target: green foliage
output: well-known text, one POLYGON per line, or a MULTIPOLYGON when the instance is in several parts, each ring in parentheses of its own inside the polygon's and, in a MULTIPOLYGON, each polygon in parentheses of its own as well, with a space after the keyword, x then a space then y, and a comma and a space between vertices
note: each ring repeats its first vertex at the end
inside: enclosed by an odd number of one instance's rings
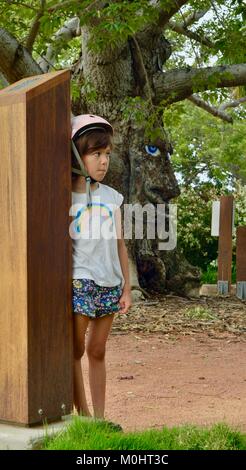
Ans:
MULTIPOLYGON (((42 14, 39 20, 39 29, 34 44, 32 53, 35 60, 46 53, 48 45, 54 45, 54 35, 64 24, 66 20, 75 16, 79 17, 81 25, 90 26, 90 39, 88 47, 97 54, 106 49, 108 54, 115 48, 127 43, 128 39, 151 22, 155 23, 158 14, 155 3, 147 0, 127 0, 117 1, 111 0, 102 7, 96 1, 84 0, 46 0, 42 14)), ((165 37, 172 42, 172 55, 165 65, 166 69, 191 66, 195 67, 210 64, 211 57, 216 64, 239 63, 245 61, 245 8, 241 0, 216 0, 212 2, 204 0, 190 0, 171 18, 177 22, 182 22, 189 17, 192 12, 207 8, 210 12, 200 21, 190 25, 188 29, 195 32, 202 37, 208 37, 213 44, 213 48, 208 47, 169 29, 164 30, 165 37)), ((41 7, 41 0, 0 0, 0 25, 12 33, 24 46, 41 7)), ((54 69, 69 68, 81 55, 81 38, 75 38, 68 42, 59 43, 59 48, 54 69)), ((217 74, 211 74, 209 81, 209 88, 219 95, 217 88, 221 76, 217 74)), ((168 12, 173 6, 173 0, 160 0, 159 5, 168 12)), ((204 78, 201 70, 201 75, 195 78, 195 83, 199 89, 203 86, 204 78)), ((90 93, 89 102, 93 102, 97 97, 86 84, 83 91, 90 93)), ((146 133, 151 136, 151 117, 146 123, 146 133)), ((78 100, 78 93, 74 84, 72 97, 78 100)), ((204 85, 204 90, 208 87, 204 85)))
POLYGON ((71 81, 70 86, 71 93, 72 99, 73 100, 75 101, 80 98, 80 86, 77 82, 73 81, 71 81))
POLYGON ((198 266, 205 270, 210 261, 214 260, 217 256, 218 242, 217 238, 211 236, 211 216, 212 200, 218 198, 218 192, 213 186, 206 184, 201 184, 199 188, 181 188, 181 195, 173 201, 177 204, 178 210, 177 237, 177 242, 178 246, 183 252, 186 257, 191 264, 198 266))
POLYGON ((84 80, 83 84, 82 85, 81 91, 84 96, 86 96, 87 102, 92 104, 93 103, 96 101, 97 97, 97 92, 93 84, 90 80, 84 80))
MULTIPOLYGON (((165 65, 166 69, 171 69, 175 67, 183 67, 187 65, 192 65, 192 67, 201 67, 215 64, 220 65, 242 63, 246 63, 245 34, 246 31, 245 24, 246 9, 242 2, 233 0, 207 1, 191 1, 184 5, 175 16, 174 20, 181 23, 190 15, 191 11, 195 11, 208 10, 208 13, 198 22, 188 27, 188 30, 194 32, 201 38, 209 39, 211 46, 209 47, 192 39, 176 33, 171 30, 165 31, 165 37, 171 42, 173 53, 165 65)), ((212 88, 216 87, 217 76, 213 76, 212 83, 212 88)), ((245 93, 245 86, 244 89, 243 96, 245 93)))
POLYGON ((203 272, 201 278, 201 283, 204 284, 217 284, 218 278, 218 269, 214 267, 212 263, 214 263, 215 260, 214 260, 208 264, 207 267, 206 271, 203 272))
MULTIPOLYGON (((246 187, 245 185, 241 185, 238 181, 235 186, 235 200, 237 211, 236 209, 235 216, 235 226, 244 225, 246 225, 246 187)), ((234 232, 234 236, 235 238, 235 234, 234 232)))
MULTIPOLYGON (((181 188, 181 195, 171 202, 177 203, 178 208, 177 241, 178 245, 185 255, 188 260, 194 265, 201 267, 204 272, 209 272, 208 267, 212 261, 216 259, 218 254, 218 237, 211 236, 211 224, 212 200, 218 200, 221 195, 229 194, 233 194, 235 202, 235 228, 240 225, 246 225, 246 187, 237 182, 232 192, 224 187, 218 189, 210 183, 203 183, 194 188, 181 188)), ((233 262, 235 266, 236 239, 236 230, 234 229, 232 238, 233 248, 233 262)), ((203 278, 204 283, 206 278, 203 278)), ((235 280, 235 274, 233 280, 235 280)))
POLYGON ((150 21, 154 21, 157 17, 156 9, 146 0, 141 0, 129 2, 128 0, 124 0, 116 3, 110 1, 103 9, 95 11, 91 13, 91 16, 98 19, 97 24, 92 26, 91 33, 92 35, 89 43, 89 47, 96 52, 99 52, 106 48, 106 49, 117 47, 127 41, 128 37, 133 35, 146 24, 150 21))
POLYGON ((183 315, 191 320, 195 320, 208 321, 215 320, 218 318, 217 317, 210 309, 200 306, 196 306, 198 307, 195 307, 187 309, 184 310, 183 315))
POLYGON ((144 140, 147 142, 154 142, 158 137, 162 139, 167 140, 167 135, 161 123, 160 117, 162 113, 162 106, 154 106, 148 101, 139 96, 135 97, 127 97, 123 100, 122 100, 120 109, 121 109, 123 120, 127 122, 129 120, 137 126, 140 126, 144 128, 144 140))
POLYGON ((241 12, 237 9, 232 15, 232 7, 231 9, 231 15, 223 15, 223 20, 219 19, 214 36, 214 41, 217 51, 223 53, 223 63, 241 63, 245 62, 246 58, 245 43, 246 38, 245 35, 246 30, 244 21, 241 12))
POLYGON ((148 450, 152 449, 159 450, 165 449, 170 450, 246 450, 246 436, 238 431, 231 429, 225 424, 221 423, 208 428, 201 428, 189 425, 171 428, 163 427, 163 430, 148 430, 143 432, 127 433, 113 431, 106 422, 88 422, 75 418, 67 430, 59 433, 53 438, 46 437, 43 448, 45 450, 115 450, 148 450))
MULTIPOLYGON (((201 283, 204 284, 217 284, 218 278, 218 270, 217 265, 218 267, 217 259, 211 262, 207 265, 207 269, 202 274, 201 279, 201 283)), ((232 262, 232 269, 231 278, 232 284, 236 284, 236 265, 235 254, 234 254, 232 262)))
MULTIPOLYGON (((234 118, 234 122, 233 126, 218 119, 188 102, 182 102, 170 106, 165 109, 163 116, 164 127, 168 130, 174 149, 174 153, 172 160, 175 171, 181 174, 182 178, 181 182, 185 187, 189 187, 192 182, 193 187, 199 184, 201 175, 205 175, 218 188, 225 190, 229 184, 234 184, 239 179, 242 184, 246 183, 246 161, 245 157, 246 141, 245 125, 244 121, 246 114, 243 105, 240 112, 239 108, 229 111, 234 118)), ((215 105, 215 96, 207 93, 206 99, 211 101, 211 104, 215 105)), ((230 97, 224 93, 220 98, 218 104, 222 101, 230 101, 230 97)))
POLYGON ((122 117, 125 122, 126 120, 126 122, 130 120, 135 121, 136 125, 145 124, 147 120, 148 111, 149 109, 148 102, 139 96, 135 96, 137 97, 126 97, 121 103, 121 107, 120 109, 122 113, 122 117))
MULTIPOLYGON (((105 48, 110 49, 118 46, 150 22, 156 22, 158 13, 155 4, 146 0, 136 0, 108 1, 102 9, 96 2, 88 0, 65 0, 46 0, 44 9, 39 21, 40 25, 39 33, 35 41, 34 50, 39 54, 44 53, 55 32, 61 27, 68 18, 79 16, 81 25, 90 25, 91 35, 90 47, 96 52, 100 51, 105 48)), ((190 30, 195 32, 202 36, 209 37, 215 46, 210 50, 205 46, 197 43, 189 38, 177 34, 170 30, 165 30, 165 36, 172 41, 173 54, 167 67, 173 62, 176 67, 186 63, 186 58, 194 56, 195 48, 197 53, 201 58, 206 60, 206 55, 214 55, 223 63, 240 63, 245 61, 245 6, 238 1, 226 0, 218 0, 213 2, 189 0, 176 14, 173 19, 178 22, 183 22, 194 11, 209 9, 211 13, 206 17, 206 21, 199 22, 189 26, 190 30), (186 57, 183 53, 184 48, 186 57), (178 60, 175 54, 179 56, 178 60)), ((41 8, 41 0, 0 0, 0 25, 4 27, 23 43, 28 35, 32 24, 41 8)), ((172 0, 160 0, 160 4, 167 12, 174 5, 172 0)), ((69 61, 69 50, 67 57, 69 61)))
MULTIPOLYGON (((13 1, 9 2, 5 0, 0 0, 0 17, 1 19, 0 26, 6 28, 18 41, 24 45, 27 38, 30 32, 30 28, 33 23, 40 8, 40 1, 23 0, 23 2, 17 1, 13 1)), ((64 24, 64 18, 61 14, 61 12, 53 12, 51 16, 47 10, 40 19, 40 25, 39 34, 36 42, 35 43, 34 50, 39 55, 45 52, 52 35, 64 24)))

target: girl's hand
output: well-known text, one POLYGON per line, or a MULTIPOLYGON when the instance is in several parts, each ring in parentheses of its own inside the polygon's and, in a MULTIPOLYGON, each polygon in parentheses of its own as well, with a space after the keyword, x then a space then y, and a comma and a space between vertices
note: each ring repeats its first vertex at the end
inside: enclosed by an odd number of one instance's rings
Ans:
POLYGON ((122 314, 126 314, 131 306, 132 305, 131 290, 130 288, 123 288, 122 294, 119 300, 119 303, 121 308, 118 313, 122 314))

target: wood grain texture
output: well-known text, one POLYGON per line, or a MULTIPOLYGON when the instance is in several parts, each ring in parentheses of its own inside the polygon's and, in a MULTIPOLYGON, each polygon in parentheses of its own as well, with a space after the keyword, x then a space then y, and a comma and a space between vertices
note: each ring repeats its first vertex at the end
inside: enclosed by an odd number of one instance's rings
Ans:
POLYGON ((220 201, 220 207, 219 240, 218 267, 218 281, 228 281, 229 292, 230 291, 231 283, 232 256, 232 228, 233 206, 233 196, 221 196, 220 201))
POLYGON ((0 112, 1 120, 4 124, 4 131, 1 135, 1 155, 4 163, 0 170, 1 196, 0 203, 3 229, 1 235, 0 254, 3 261, 1 277, 0 298, 1 309, 0 319, 1 325, 0 337, 1 367, 0 384, 1 390, 0 419, 29 425, 37 423, 44 418, 50 421, 60 417, 64 412, 61 407, 64 403, 66 413, 70 412, 72 405, 72 321, 71 302, 72 250, 69 232, 71 197, 70 128, 70 73, 66 71, 58 74, 45 74, 40 83, 35 87, 20 88, 15 93, 18 102, 13 104, 13 96, 9 93, 9 104, 0 96, 0 112), (43 412, 42 418, 39 413, 40 408, 43 412))
POLYGON ((0 250, 1 269, 0 276, 0 405, 0 418, 20 422, 27 422, 28 413, 27 378, 27 257, 26 234, 27 221, 26 200, 26 137, 25 104, 20 102, 14 105, 0 107, 1 132, 0 145, 1 164, 0 169, 0 209, 1 217, 0 250))
POLYGON ((236 240, 237 240, 236 245, 236 282, 244 281, 245 283, 246 279, 246 226, 240 226, 242 227, 237 227, 236 240))

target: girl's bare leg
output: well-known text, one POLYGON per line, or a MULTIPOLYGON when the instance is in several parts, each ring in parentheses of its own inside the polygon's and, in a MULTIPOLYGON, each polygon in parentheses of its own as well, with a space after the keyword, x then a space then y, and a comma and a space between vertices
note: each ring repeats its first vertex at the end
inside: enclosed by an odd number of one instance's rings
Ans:
POLYGON ((83 377, 82 372, 82 366, 81 362, 85 349, 85 335, 89 321, 89 318, 84 315, 74 314, 74 404, 76 409, 79 414, 86 416, 91 416, 87 403, 85 393, 83 377))
POLYGON ((106 374, 105 359, 106 343, 112 324, 115 314, 111 314, 92 320, 90 324, 88 339, 86 347, 89 363, 89 378, 92 401, 94 412, 94 417, 99 418, 104 418, 106 387, 106 374))

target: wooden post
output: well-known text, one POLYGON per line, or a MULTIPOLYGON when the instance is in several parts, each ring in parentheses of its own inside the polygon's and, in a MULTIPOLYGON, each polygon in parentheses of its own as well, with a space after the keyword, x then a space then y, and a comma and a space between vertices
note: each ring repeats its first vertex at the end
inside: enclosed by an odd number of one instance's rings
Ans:
POLYGON ((246 299, 246 226, 237 227, 236 257, 236 271, 237 291, 237 296, 241 299, 246 299))
POLYGON ((69 234, 69 211, 71 204, 70 123, 71 106, 70 99, 70 72, 66 70, 26 78, 0 91, 0 121, 1 125, 0 146, 1 163, 0 168, 0 204, 1 222, 0 255, 1 264, 0 287, 0 420, 26 425, 59 419, 64 414, 69 414, 72 407, 72 329, 71 294, 72 263, 71 258, 71 240, 69 234))
POLYGON ((220 211, 219 234, 219 242, 218 265, 218 292, 221 294, 225 294, 230 293, 231 285, 232 252, 232 238, 233 216, 233 196, 221 196, 220 201, 220 211))

